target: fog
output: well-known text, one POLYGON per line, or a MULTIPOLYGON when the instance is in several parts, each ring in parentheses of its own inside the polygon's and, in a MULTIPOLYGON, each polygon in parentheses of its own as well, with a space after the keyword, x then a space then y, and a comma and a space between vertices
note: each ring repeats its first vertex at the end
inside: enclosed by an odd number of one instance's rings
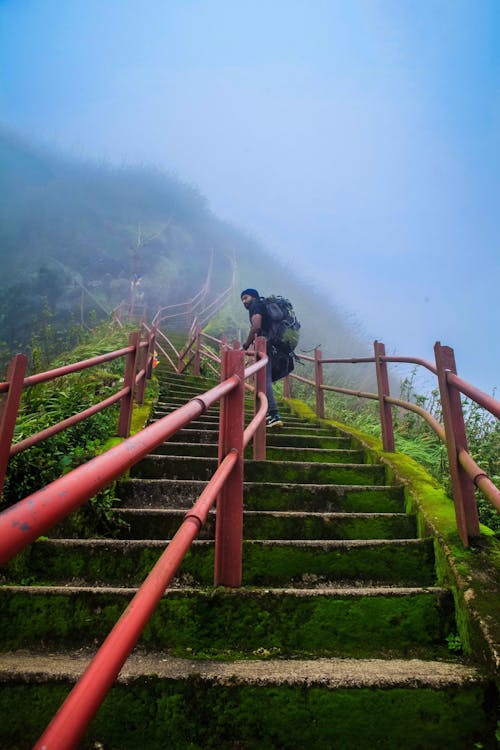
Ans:
POLYGON ((67 4, 50 0, 5 0, 0 5, 2 79, 0 109, 3 122, 22 133, 46 141, 75 156, 121 163, 146 162, 162 166, 199 187, 217 215, 247 230, 356 320, 368 339, 383 340, 389 352, 431 358, 435 340, 454 347, 460 375, 489 392, 499 384, 500 188, 500 4, 494 0, 443 0, 413 3, 396 0, 272 0, 196 0, 73 0, 67 4))

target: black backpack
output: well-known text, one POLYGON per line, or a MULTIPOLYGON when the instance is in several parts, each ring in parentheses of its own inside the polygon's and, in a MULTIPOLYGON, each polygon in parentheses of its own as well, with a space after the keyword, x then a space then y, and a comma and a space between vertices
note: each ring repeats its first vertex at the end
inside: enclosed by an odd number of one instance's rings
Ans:
POLYGON ((300 324, 289 300, 281 296, 272 295, 260 300, 265 304, 269 326, 268 339, 275 346, 279 345, 278 349, 292 353, 298 344, 300 324))

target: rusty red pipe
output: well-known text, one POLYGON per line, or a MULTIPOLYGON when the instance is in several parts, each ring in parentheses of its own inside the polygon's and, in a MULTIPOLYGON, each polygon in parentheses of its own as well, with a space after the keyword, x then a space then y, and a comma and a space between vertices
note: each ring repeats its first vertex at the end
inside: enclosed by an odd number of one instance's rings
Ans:
MULTIPOLYGON (((28 387, 61 377, 65 375, 80 371, 99 364, 119 358, 133 351, 133 347, 128 346, 119 350, 109 353, 101 355, 69 365, 33 375, 24 379, 24 387, 28 387)), ((0 385, 0 393, 8 390, 9 386, 9 382, 2 382, 0 385)))
POLYGON ((60 478, 0 513, 0 565, 4 564, 22 549, 124 472, 215 402, 238 386, 239 378, 233 376, 131 437, 108 451, 60 478))
POLYGON ((90 407, 86 410, 72 416, 52 426, 13 445, 10 450, 10 457, 14 456, 23 451, 62 431, 79 423, 119 401, 130 390, 128 387, 122 389, 108 398, 90 407))
POLYGON ((447 382, 465 395, 469 396, 473 400, 492 414, 500 419, 500 402, 462 379, 452 372, 447 372, 446 375, 447 382))
POLYGON ((259 409, 244 431, 243 442, 245 448, 252 438, 261 423, 262 423, 266 416, 268 408, 268 400, 264 392, 259 392, 258 395, 260 402, 259 409))
POLYGON ((191 510, 186 515, 184 521, 167 547, 92 660, 84 673, 70 693, 36 744, 33 750, 70 750, 76 747, 113 684, 127 658, 135 645, 191 544, 206 521, 209 511, 238 459, 237 452, 230 452, 221 463, 210 481, 191 510))

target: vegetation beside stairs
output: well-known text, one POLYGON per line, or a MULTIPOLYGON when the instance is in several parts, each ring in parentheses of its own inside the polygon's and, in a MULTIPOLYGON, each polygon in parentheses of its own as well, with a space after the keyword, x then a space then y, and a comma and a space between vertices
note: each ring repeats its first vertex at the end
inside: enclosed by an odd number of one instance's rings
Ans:
MULTIPOLYGON (((313 748, 494 748, 497 726, 498 608, 498 539, 487 537, 481 549, 461 550, 453 524, 453 508, 438 485, 410 458, 382 453, 376 440, 329 420, 318 420, 303 403, 288 399, 282 406, 286 426, 268 432, 268 462, 255 462, 249 456, 245 466, 243 582, 242 589, 213 588, 213 515, 191 549, 86 736, 83 747, 116 750, 148 748, 313 748)), ((36 542, 9 565, 1 589, 0 716, 0 747, 30 748, 159 555, 216 466, 218 410, 214 407, 142 461, 117 486, 117 532, 114 538, 62 538, 56 534, 36 542)), ((161 393, 155 419, 211 386, 207 379, 158 371, 161 393)))

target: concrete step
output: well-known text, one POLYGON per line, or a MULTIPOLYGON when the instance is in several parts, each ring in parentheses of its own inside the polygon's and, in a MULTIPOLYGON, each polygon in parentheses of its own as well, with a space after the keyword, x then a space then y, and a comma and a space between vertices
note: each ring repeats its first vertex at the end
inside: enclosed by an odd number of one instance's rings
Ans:
MULTIPOLYGON (((365 539, 416 538, 416 518, 408 514, 360 513, 332 513, 257 511, 244 511, 243 524, 244 539, 365 539)), ((186 514, 186 509, 156 509, 144 508, 126 509, 118 507, 115 512, 121 524, 116 536, 123 539, 157 539, 170 538, 176 533, 186 514)), ((215 539, 215 510, 210 512, 206 525, 199 533, 198 539, 215 539)))
MULTIPOLYGON (((404 492, 402 486, 382 485, 371 485, 291 484, 284 482, 244 482, 244 504, 248 510, 267 510, 333 512, 342 511, 351 512, 400 512, 404 510, 404 492)), ((190 508, 200 495, 206 485, 206 480, 150 479, 132 478, 118 482, 115 495, 122 500, 124 507, 190 508)))
MULTIPOLYGON (((347 750, 373 750, 376 746, 385 750, 442 750, 443 746, 459 750, 494 746, 494 720, 489 709, 491 684, 487 677, 471 666, 437 660, 276 659, 247 661, 187 660, 139 650, 127 662, 86 736, 87 747, 162 750, 166 747, 234 750, 239 747, 248 750, 313 748, 347 750)), ((9 718, 0 725, 0 742, 4 748, 30 748, 59 706, 64 696, 87 666, 91 654, 75 650, 61 656, 17 652, 0 656, 0 714, 9 718)))
MULTIPOLYGON (((247 460, 245 464, 245 479, 248 481, 297 483, 304 484, 318 483, 371 485, 369 484, 383 484, 385 480, 385 470, 382 465, 347 463, 317 463, 247 460)), ((148 479, 159 478, 192 479, 208 480, 216 470, 217 462, 214 458, 151 454, 131 468, 131 476, 148 479)))
MULTIPOLYGON (((329 438, 337 435, 341 436, 341 433, 327 427, 304 426, 304 422, 292 424, 285 423, 284 427, 273 427, 268 429, 268 433, 285 436, 290 435, 324 437, 329 438)), ((218 424, 218 420, 211 415, 206 416, 200 415, 200 417, 185 425, 184 430, 212 430, 218 433, 219 428, 218 424)), ((150 422, 159 421, 155 416, 150 422)))
MULTIPOLYGON (((434 658, 449 658, 446 637, 456 630, 451 593, 442 588, 376 587, 371 588, 265 589, 246 588, 230 589, 208 587, 204 589, 187 588, 167 589, 138 643, 144 647, 187 658, 206 657, 227 659, 312 656, 335 656, 365 658, 379 656, 434 658)), ((136 588, 64 586, 0 586, 0 621, 2 636, 0 651, 30 648, 60 649, 92 646, 106 637, 136 592, 136 588)))
MULTIPOLYGON (((285 434, 280 430, 273 432, 272 429, 267 431, 266 442, 268 447, 296 447, 330 449, 347 449, 351 447, 353 442, 350 438, 338 436, 307 436, 301 435, 285 434)), ((168 443, 179 442, 185 443, 192 442, 212 443, 217 444, 218 431, 204 429, 199 431, 182 429, 169 439, 168 443)))
MULTIPOLYGON (((290 447, 278 447, 268 446, 266 452, 267 460, 282 461, 294 461, 340 463, 364 463, 364 452, 360 450, 348 449, 318 449, 290 447)), ((179 442, 170 440, 155 449, 155 455, 171 455, 207 457, 218 457, 218 443, 179 442)), ((245 454, 249 460, 252 455, 252 445, 248 445, 245 454)))
MULTIPOLYGON (((434 586, 435 576, 432 540, 416 539, 393 540, 273 540, 269 541, 247 540, 243 541, 243 584, 254 586, 297 586, 301 587, 336 584, 346 586, 386 585, 409 586, 434 586)), ((168 540, 52 539, 40 539, 6 566, 4 573, 7 584, 25 582, 33 585, 55 583, 77 583, 131 586, 141 584, 167 545, 168 540)), ((213 582, 214 546, 212 541, 195 540, 180 567, 176 578, 177 584, 209 585, 213 582)))

